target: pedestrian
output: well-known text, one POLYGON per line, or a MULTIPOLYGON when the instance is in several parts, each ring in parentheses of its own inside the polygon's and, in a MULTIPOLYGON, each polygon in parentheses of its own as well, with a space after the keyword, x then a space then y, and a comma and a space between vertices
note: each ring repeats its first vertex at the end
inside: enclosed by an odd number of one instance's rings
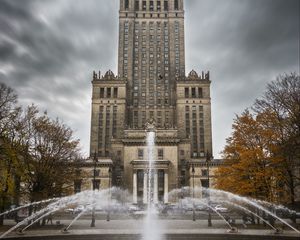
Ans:
POLYGON ((47 219, 47 223, 46 221, 47 225, 50 221, 51 225, 53 224, 52 219, 52 214, 50 214, 47 219))

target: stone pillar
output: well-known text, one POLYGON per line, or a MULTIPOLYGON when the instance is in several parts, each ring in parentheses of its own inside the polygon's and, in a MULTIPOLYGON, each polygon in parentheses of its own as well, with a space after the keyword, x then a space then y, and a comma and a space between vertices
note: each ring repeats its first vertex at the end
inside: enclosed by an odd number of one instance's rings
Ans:
POLYGON ((168 174, 166 170, 164 172, 164 203, 167 204, 168 202, 168 174))
POLYGON ((147 177, 148 175, 146 171, 144 171, 144 178, 143 193, 143 203, 146 204, 147 204, 148 200, 148 195, 147 197, 148 189, 147 185, 148 181, 148 177, 147 177))
POLYGON ((157 204, 158 202, 158 173, 156 170, 154 173, 154 194, 153 192, 154 197, 153 195, 154 199, 152 200, 154 200, 154 204, 157 204))
POLYGON ((137 204, 137 173, 138 172, 134 171, 133 176, 133 203, 136 204, 137 204))

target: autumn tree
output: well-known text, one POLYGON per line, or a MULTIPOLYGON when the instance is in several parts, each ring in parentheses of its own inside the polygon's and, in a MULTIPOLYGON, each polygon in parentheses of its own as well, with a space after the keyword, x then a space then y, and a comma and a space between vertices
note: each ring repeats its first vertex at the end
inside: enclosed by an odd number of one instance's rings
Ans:
POLYGON ((257 99, 253 108, 256 113, 262 113, 268 111, 273 113, 274 117, 272 124, 270 126, 273 130, 277 132, 277 146, 279 150, 276 155, 283 160, 280 166, 284 172, 283 186, 283 190, 286 190, 286 194, 290 197, 290 201, 293 205, 295 202, 295 193, 297 188, 300 188, 300 112, 300 76, 294 73, 287 75, 287 74, 279 76, 276 80, 267 85, 267 88, 262 98, 257 99))
POLYGON ((17 202, 19 194, 31 201, 35 201, 51 197, 64 195, 69 193, 72 188, 75 175, 75 160, 80 159, 79 148, 79 140, 74 139, 72 130, 61 121, 57 119, 53 120, 46 113, 41 114, 36 106, 33 105, 29 106, 24 110, 17 105, 17 96, 13 90, 4 84, 0 84, 0 210, 1 212, 11 204, 17 202), (18 185, 21 181, 22 188, 18 185))
POLYGON ((25 188, 24 189, 29 196, 31 201, 36 201, 47 198, 67 194, 73 184, 75 176, 75 167, 74 163, 79 157, 79 141, 73 138, 73 133, 71 129, 57 119, 55 120, 50 119, 46 114, 40 114, 36 106, 32 105, 27 108, 22 123, 21 137, 24 168, 23 180, 25 188))
POLYGON ((257 99, 251 111, 246 109, 240 116, 236 116, 232 127, 233 131, 231 135, 227 140, 225 148, 223 152, 224 161, 224 165, 217 170, 217 180, 216 187, 239 194, 273 202, 294 202, 295 196, 295 189, 299 183, 299 135, 300 113, 299 115, 300 97, 299 77, 295 74, 288 75, 280 76, 277 80, 268 84, 266 91, 261 99, 257 99))
MULTIPOLYGON (((19 127, 18 122, 21 112, 21 108, 17 104, 17 96, 14 91, 14 90, 8 87, 4 84, 0 82, 0 212, 3 212, 8 205, 16 202, 18 185, 18 177, 20 173, 21 168, 18 159, 18 152, 17 147, 14 143, 14 141, 18 127, 19 127)), ((3 219, 4 218, 0 217, 0 225, 4 224, 3 223, 3 219)))
POLYGON ((276 133, 267 127, 274 117, 270 113, 258 114, 256 117, 247 110, 234 120, 232 136, 227 139, 227 143, 223 153, 225 160, 224 165, 217 170, 217 187, 221 189, 241 195, 248 196, 269 201, 275 201, 278 190, 276 182, 282 179, 281 169, 277 167, 281 159, 275 157, 273 153, 276 149, 276 143, 272 140, 277 138, 276 133))

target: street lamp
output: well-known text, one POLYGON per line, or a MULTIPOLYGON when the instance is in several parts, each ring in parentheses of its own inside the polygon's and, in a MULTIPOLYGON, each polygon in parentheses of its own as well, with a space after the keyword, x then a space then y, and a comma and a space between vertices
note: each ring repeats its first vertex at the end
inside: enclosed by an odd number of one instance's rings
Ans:
MULTIPOLYGON (((210 206, 210 195, 209 191, 210 183, 210 175, 209 170, 211 158, 211 155, 208 150, 206 156, 207 175, 207 186, 208 190, 207 188, 208 203, 210 206)), ((211 211, 209 208, 208 213, 208 227, 211 227, 212 226, 211 215, 211 211)))
MULTIPOLYGON (((111 202, 111 175, 112 171, 110 166, 108 171, 109 175, 109 198, 110 196, 109 202, 111 202)), ((110 209, 108 209, 106 221, 110 221, 110 209)))
POLYGON ((193 221, 197 220, 196 219, 195 214, 195 206, 194 201, 195 195, 194 186, 195 188, 194 184, 195 172, 194 163, 192 166, 192 171, 193 185, 193 221))
POLYGON ((93 206, 92 215, 92 219, 90 227, 95 227, 95 197, 96 181, 96 171, 97 161, 98 163, 97 154, 95 150, 93 161, 94 161, 93 181, 93 206))

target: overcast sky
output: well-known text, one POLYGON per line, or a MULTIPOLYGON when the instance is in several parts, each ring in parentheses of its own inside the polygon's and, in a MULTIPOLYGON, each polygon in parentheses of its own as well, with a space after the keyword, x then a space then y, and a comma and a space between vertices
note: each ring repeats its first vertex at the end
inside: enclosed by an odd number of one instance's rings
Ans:
MULTIPOLYGON (((92 70, 104 72, 111 68, 116 74, 117 64, 118 26, 118 0, 0 0, 0 80, 15 89, 19 96, 19 102, 25 106, 34 102, 42 111, 47 110, 50 116, 60 118, 75 131, 75 136, 80 139, 84 155, 89 155, 91 88, 92 70)), ((214 156, 219 157, 225 143, 225 139, 230 135, 231 127, 235 114, 239 114, 253 103, 254 99, 261 96, 267 83, 276 78, 280 73, 299 72, 299 0, 185 0, 185 9, 186 73, 193 69, 197 71, 210 70, 212 81, 212 98, 213 138, 214 156)))

